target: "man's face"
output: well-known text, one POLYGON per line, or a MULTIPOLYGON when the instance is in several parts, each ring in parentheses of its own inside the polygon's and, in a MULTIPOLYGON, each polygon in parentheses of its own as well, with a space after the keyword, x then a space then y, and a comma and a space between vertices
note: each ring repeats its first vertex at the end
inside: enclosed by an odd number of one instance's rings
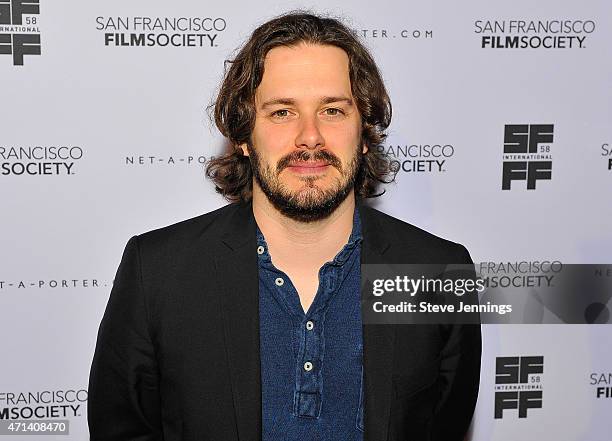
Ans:
POLYGON ((264 62, 264 75, 255 95, 256 117, 254 130, 251 135, 251 144, 241 146, 245 154, 249 155, 256 183, 275 207, 288 217, 305 222, 321 219, 332 213, 348 195, 352 195, 356 175, 360 165, 362 155, 367 149, 361 138, 361 119, 351 91, 348 56, 342 49, 332 46, 301 44, 293 47, 278 47, 269 51, 264 62))

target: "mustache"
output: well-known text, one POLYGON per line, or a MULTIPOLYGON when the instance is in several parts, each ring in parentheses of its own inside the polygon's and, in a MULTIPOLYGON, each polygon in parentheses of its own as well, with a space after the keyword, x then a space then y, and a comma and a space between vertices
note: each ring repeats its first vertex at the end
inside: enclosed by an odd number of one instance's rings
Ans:
POLYGON ((276 168, 277 173, 279 173, 284 169, 297 163, 305 162, 322 161, 326 162, 341 171, 342 165, 339 158, 327 150, 319 150, 315 152, 312 152, 304 150, 298 150, 300 151, 295 151, 285 156, 278 161, 276 168))

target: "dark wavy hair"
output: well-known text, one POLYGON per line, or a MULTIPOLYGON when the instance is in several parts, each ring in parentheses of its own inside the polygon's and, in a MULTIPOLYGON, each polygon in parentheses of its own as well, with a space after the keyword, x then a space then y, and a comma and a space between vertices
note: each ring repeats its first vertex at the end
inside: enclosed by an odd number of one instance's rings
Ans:
POLYGON ((395 173, 387 156, 378 149, 387 136, 385 132, 391 122, 392 110, 390 100, 377 65, 368 51, 351 30, 337 19, 315 15, 305 11, 295 11, 277 17, 259 26, 238 52, 233 60, 226 60, 224 78, 214 103, 209 106, 209 112, 214 108, 214 121, 219 130, 232 144, 232 151, 208 161, 205 175, 214 182, 217 192, 223 195, 229 202, 250 200, 252 196, 252 171, 249 159, 238 146, 249 143, 255 122, 255 92, 263 77, 265 56, 271 49, 281 46, 295 46, 302 43, 336 46, 344 50, 349 57, 349 72, 352 92, 362 120, 362 141, 368 146, 368 150, 363 156, 355 181, 355 190, 358 196, 364 198, 379 196, 385 192, 377 193, 378 184, 393 182, 395 173))

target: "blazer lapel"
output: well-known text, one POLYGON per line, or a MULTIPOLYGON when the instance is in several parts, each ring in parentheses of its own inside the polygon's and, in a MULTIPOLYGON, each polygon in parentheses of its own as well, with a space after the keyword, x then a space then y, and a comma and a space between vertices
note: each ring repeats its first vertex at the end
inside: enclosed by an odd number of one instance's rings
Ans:
MULTIPOLYGON (((216 274, 220 289, 224 328, 224 336, 230 374, 239 441, 261 440, 261 386, 259 330, 259 285, 256 246, 256 226, 250 203, 237 204, 234 214, 229 218, 220 239, 222 243, 215 258, 216 274)), ((364 400, 364 441, 387 441, 392 392, 391 373, 393 357, 394 332, 392 327, 385 325, 363 325, 364 400)), ((361 255, 361 264, 382 263, 390 243, 381 232, 373 210, 359 203, 363 240, 361 255)))
POLYGON ((238 436, 239 441, 261 440, 261 387, 260 364, 259 323, 259 288, 256 243, 256 227, 251 204, 240 204, 229 219, 225 229, 221 236, 220 252, 215 259, 217 279, 221 287, 220 292, 224 326, 224 335, 231 381, 238 436))
MULTIPOLYGON (((388 436, 388 425, 390 414, 392 391, 391 373, 393 361, 394 332, 392 327, 387 325, 363 325, 363 355, 365 392, 364 399, 364 441, 386 441, 388 436)), ((388 250, 390 243, 382 233, 376 218, 376 212, 359 203, 359 209, 362 226, 363 243, 361 253, 361 264, 384 263, 384 253, 388 250)))

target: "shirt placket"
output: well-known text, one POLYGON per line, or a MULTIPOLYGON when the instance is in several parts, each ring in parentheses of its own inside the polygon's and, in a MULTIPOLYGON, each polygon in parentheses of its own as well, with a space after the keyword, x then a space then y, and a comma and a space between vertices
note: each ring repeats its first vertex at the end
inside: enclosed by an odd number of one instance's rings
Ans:
MULTIPOLYGON (((307 313, 303 315, 296 328, 296 333, 300 343, 300 348, 296 362, 296 378, 293 411, 297 417, 310 418, 318 418, 321 412, 322 402, 323 378, 322 373, 325 351, 324 331, 325 327, 325 316, 328 302, 336 290, 335 281, 337 268, 325 264, 321 269, 319 275, 320 283, 312 305, 307 313)), ((293 294, 298 298, 297 290, 293 294)))
MULTIPOLYGON (((258 254, 262 255, 264 265, 267 269, 267 283, 270 288, 282 302, 292 318, 294 338, 298 343, 298 352, 295 361, 295 384, 293 400, 293 415, 300 418, 309 418, 318 419, 321 413, 323 390, 323 377, 322 373, 325 353, 325 318, 329 302, 339 288, 339 284, 344 273, 343 265, 352 253, 356 244, 350 243, 334 261, 324 264, 319 273, 319 286, 312 304, 308 312, 304 313, 297 291, 286 274, 278 269, 272 264, 263 239, 259 243, 258 254)), ((357 427, 363 431, 363 396, 360 396, 357 423, 357 427)), ((363 384, 363 372, 361 382, 363 384)), ((363 395, 362 389, 359 395, 363 395)))

